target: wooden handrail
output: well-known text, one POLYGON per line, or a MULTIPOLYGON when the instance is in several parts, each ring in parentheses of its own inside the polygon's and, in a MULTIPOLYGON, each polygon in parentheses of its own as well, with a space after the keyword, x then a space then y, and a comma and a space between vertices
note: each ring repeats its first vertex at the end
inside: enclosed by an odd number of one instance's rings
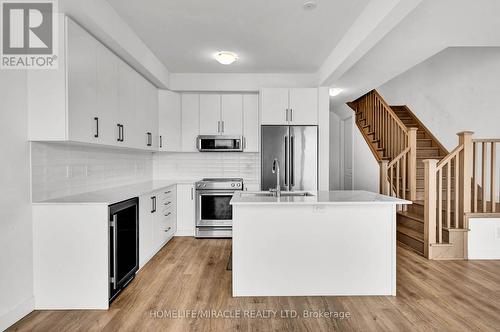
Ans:
POLYGON ((401 129, 405 131, 405 133, 408 133, 408 129, 406 126, 399 118, 392 109, 385 101, 381 95, 375 90, 371 91, 377 96, 380 101, 385 107, 387 109, 388 113, 394 120, 399 126, 401 129))
POLYGON ((408 147, 404 150, 396 157, 390 162, 389 161, 388 167, 390 167, 396 164, 396 162, 400 160, 405 155, 410 151, 410 147, 408 147))
POLYGON ((417 128, 407 128, 394 111, 375 89, 354 101, 346 104, 355 111, 356 117, 356 123, 364 138, 380 165, 380 192, 384 194, 404 198, 408 198, 414 200, 416 197, 416 153, 417 145, 416 140, 417 134, 416 132, 417 128))
POLYGON ((451 152, 445 157, 438 162, 436 171, 438 171, 441 169, 453 159, 459 153, 465 148, 463 147, 465 146, 461 145, 459 146, 458 146, 451 152))
POLYGON ((500 139, 472 139, 473 143, 478 143, 482 142, 489 143, 500 143, 500 139))

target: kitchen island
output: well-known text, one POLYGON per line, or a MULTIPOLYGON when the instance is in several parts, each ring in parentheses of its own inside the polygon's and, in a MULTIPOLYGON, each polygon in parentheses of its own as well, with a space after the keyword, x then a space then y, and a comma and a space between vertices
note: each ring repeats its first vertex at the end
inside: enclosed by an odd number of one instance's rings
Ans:
POLYGON ((364 191, 333 191, 325 192, 304 193, 296 196, 289 196, 284 192, 279 198, 267 192, 248 192, 236 193, 231 201, 233 208, 233 238, 232 242, 233 258, 232 276, 233 296, 313 296, 396 295, 396 211, 397 205, 411 204, 412 202, 364 191))

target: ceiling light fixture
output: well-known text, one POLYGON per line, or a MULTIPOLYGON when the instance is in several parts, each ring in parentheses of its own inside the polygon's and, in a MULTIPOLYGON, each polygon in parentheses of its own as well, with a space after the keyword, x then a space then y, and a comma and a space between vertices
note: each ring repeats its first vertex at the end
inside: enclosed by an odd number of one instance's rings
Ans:
POLYGON ((338 88, 330 88, 329 91, 329 95, 333 97, 334 97, 340 94, 343 90, 344 89, 338 88))
POLYGON ((238 58, 237 54, 227 51, 219 51, 221 52, 217 52, 214 56, 217 61, 221 64, 225 65, 229 65, 235 62, 238 58))
POLYGON ((316 8, 317 6, 317 2, 312 0, 310 0, 305 2, 304 1, 303 8, 306 10, 312 10, 316 8))

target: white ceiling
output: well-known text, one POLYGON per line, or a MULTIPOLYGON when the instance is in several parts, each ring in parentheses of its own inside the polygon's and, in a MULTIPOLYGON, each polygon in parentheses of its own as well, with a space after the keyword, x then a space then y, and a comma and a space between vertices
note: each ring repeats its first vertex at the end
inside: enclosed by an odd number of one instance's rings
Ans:
POLYGON ((315 10, 309 11, 301 8, 305 0, 114 0, 107 0, 172 73, 307 73, 316 72, 370 0, 317 0, 318 6, 315 10), (237 52, 240 58, 238 62, 230 66, 224 66, 217 63, 212 56, 217 50, 227 50, 237 52))

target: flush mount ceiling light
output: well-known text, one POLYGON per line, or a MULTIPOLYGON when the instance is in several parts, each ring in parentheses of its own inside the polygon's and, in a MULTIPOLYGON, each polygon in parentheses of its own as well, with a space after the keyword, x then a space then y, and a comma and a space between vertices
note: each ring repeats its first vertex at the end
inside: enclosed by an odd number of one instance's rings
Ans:
POLYGON ((333 97, 334 97, 340 94, 343 90, 344 89, 338 88, 330 88, 329 91, 329 95, 333 97))
POLYGON ((219 51, 221 52, 217 52, 214 56, 217 61, 221 64, 225 65, 229 65, 235 62, 238 58, 237 54, 227 51, 219 51))
POLYGON ((305 2, 304 1, 303 8, 306 10, 312 10, 316 8, 317 6, 317 2, 315 1, 310 0, 305 2))

